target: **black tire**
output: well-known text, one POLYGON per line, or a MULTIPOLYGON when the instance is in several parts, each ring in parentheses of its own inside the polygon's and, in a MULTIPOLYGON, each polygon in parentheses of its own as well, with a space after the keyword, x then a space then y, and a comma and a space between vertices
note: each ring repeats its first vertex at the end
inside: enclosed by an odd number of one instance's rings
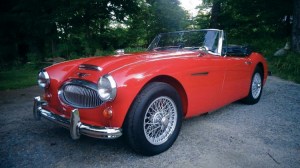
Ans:
POLYGON ((262 93, 263 87, 263 72, 261 68, 257 66, 252 76, 249 92, 247 97, 243 99, 242 100, 243 103, 248 104, 250 105, 255 104, 259 101, 262 93))
POLYGON ((165 83, 158 82, 154 82, 147 85, 139 94, 136 98, 131 107, 126 117, 125 123, 123 127, 124 133, 127 140, 132 149, 138 153, 149 156, 158 154, 165 151, 171 147, 177 138, 180 131, 183 116, 182 109, 182 105, 180 97, 175 89, 171 86, 165 83), (162 104, 169 105, 167 106, 162 106, 162 104), (164 107, 165 108, 157 109, 160 107, 164 107), (165 115, 169 113, 169 116, 165 115))

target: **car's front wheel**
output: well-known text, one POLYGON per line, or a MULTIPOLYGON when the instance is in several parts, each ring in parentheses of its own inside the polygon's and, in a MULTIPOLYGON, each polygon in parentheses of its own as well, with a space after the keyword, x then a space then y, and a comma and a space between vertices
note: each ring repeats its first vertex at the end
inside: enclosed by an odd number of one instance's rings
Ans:
POLYGON ((137 152, 146 155, 154 155, 165 151, 171 147, 175 141, 179 133, 181 125, 182 119, 182 106, 180 97, 175 89, 171 86, 165 83, 158 82, 154 82, 147 85, 139 94, 136 98, 132 105, 126 118, 125 124, 123 128, 126 137, 128 141, 130 146, 137 152))
POLYGON ((252 76, 251 84, 250 85, 250 89, 247 97, 242 100, 245 104, 256 104, 260 99, 262 93, 263 85, 263 72, 261 68, 257 66, 252 76))

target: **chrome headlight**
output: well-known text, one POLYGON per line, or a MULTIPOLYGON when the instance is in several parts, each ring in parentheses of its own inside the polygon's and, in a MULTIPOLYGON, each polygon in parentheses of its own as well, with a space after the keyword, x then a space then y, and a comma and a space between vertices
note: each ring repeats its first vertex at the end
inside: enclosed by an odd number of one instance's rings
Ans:
POLYGON ((50 84, 50 78, 48 74, 45 70, 41 70, 43 71, 39 72, 38 77, 38 85, 42 88, 48 88, 50 84))
POLYGON ((112 76, 110 75, 104 75, 103 78, 102 76, 98 82, 98 92, 99 96, 102 101, 112 101, 116 97, 117 87, 116 83, 112 76))

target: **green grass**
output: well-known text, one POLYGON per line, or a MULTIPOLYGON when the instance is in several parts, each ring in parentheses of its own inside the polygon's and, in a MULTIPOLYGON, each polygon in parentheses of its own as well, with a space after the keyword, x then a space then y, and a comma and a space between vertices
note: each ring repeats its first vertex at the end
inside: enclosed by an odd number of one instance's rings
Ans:
POLYGON ((26 65, 19 68, 15 68, 11 70, 5 70, 0 72, 0 90, 7 90, 23 88, 35 85, 37 84, 37 75, 39 71, 39 69, 35 68, 34 67, 30 65, 26 65))
POLYGON ((281 78, 296 82, 296 83, 300 83, 300 54, 295 54, 297 53, 290 52, 285 56, 277 57, 273 57, 269 59, 269 65, 271 72, 272 70, 273 75, 281 77, 281 78))

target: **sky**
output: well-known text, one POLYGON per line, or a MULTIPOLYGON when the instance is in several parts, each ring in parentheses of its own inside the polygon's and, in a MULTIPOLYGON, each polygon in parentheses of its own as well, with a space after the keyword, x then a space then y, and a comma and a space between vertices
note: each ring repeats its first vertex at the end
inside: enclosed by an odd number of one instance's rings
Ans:
POLYGON ((197 11, 199 10, 194 9, 203 1, 201 0, 179 0, 181 4, 181 5, 184 9, 189 11, 189 12, 192 16, 196 16, 197 15, 197 11))

